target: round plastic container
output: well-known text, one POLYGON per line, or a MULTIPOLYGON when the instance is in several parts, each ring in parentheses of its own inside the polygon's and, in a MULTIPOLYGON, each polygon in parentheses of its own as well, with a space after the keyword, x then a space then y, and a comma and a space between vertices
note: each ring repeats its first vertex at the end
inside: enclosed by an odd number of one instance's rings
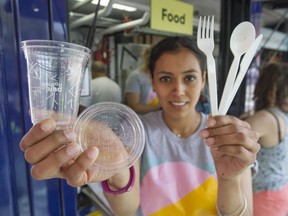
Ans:
POLYGON ((113 174, 119 172, 123 169, 132 166, 139 157, 142 154, 145 142, 145 132, 141 121, 137 114, 131 109, 125 105, 113 102, 102 102, 89 107, 80 114, 74 125, 75 141, 80 144, 82 151, 84 151, 90 146, 97 146, 99 150, 99 154, 93 166, 100 174, 113 174))

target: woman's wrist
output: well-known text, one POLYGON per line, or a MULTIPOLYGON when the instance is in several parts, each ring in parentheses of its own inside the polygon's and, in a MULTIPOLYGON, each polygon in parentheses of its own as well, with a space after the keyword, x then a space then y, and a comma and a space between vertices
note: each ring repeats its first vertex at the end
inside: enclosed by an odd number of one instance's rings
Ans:
POLYGON ((239 215, 243 210, 244 208, 244 212, 246 211, 246 207, 244 205, 244 197, 243 192, 241 188, 241 177, 229 178, 223 178, 219 177, 218 180, 218 194, 216 207, 219 216, 239 216, 239 215))
POLYGON ((128 168, 126 169, 120 173, 118 173, 114 175, 108 179, 107 180, 109 184, 112 187, 110 188, 118 189, 122 188, 127 185, 128 181, 129 183, 130 173, 130 169, 128 168))
POLYGON ((134 166, 132 166, 129 168, 129 172, 128 170, 123 173, 117 174, 111 178, 101 182, 102 187, 104 191, 105 192, 113 194, 121 194, 127 192, 129 192, 132 188, 134 184, 135 180, 135 171, 134 166))
POLYGON ((217 204, 216 206, 217 212, 219 216, 240 216, 244 215, 245 212, 247 208, 247 200, 245 196, 243 194, 243 200, 241 204, 232 212, 228 213, 219 208, 217 204))

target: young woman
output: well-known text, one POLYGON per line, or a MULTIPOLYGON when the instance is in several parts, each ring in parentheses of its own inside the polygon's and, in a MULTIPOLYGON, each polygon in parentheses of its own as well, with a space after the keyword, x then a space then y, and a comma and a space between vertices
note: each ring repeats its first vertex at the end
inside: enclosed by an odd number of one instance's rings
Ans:
POLYGON ((254 215, 257 216, 288 216, 288 210, 288 135, 287 131, 288 123, 288 64, 280 63, 271 63, 262 70, 261 72, 255 88, 254 96, 256 107, 254 115, 251 116, 246 119, 250 124, 252 128, 258 132, 260 137, 258 142, 261 144, 261 148, 257 156, 257 160, 259 165, 259 171, 253 179, 253 189, 254 215))
MULTIPOLYGON (((249 128, 249 124, 231 116, 218 116, 210 117, 195 110, 195 108, 205 84, 205 57, 192 40, 186 37, 174 37, 164 39, 155 46, 151 52, 149 66, 152 78, 152 85, 162 108, 163 109, 141 116, 146 132, 146 144, 141 159, 135 165, 135 184, 129 192, 119 194, 111 193, 104 193, 116 215, 217 215, 217 208, 219 215, 252 215, 252 184, 250 167, 254 162, 259 149, 258 134, 249 128)), ((55 122, 51 120, 46 120, 36 125, 25 135, 20 144, 21 148, 25 153, 26 160, 33 165, 31 169, 32 176, 37 179, 57 178, 65 178, 70 186, 78 186, 93 182, 102 181, 94 170, 90 168, 98 154, 98 150, 94 146, 79 154, 79 148, 72 140, 70 131, 55 131, 55 122)), ((111 190, 121 190, 132 177, 128 170, 110 177, 107 181, 111 190)))

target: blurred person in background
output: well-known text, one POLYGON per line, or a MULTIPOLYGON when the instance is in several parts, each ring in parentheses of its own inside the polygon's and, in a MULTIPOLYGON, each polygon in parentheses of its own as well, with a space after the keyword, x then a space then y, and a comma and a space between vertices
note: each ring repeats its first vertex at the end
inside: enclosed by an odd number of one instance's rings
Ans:
POLYGON ((151 79, 150 72, 148 67, 149 61, 149 57, 152 46, 148 46, 150 47, 145 48, 142 54, 143 64, 130 73, 127 78, 125 84, 124 103, 131 108, 137 113, 142 114, 148 113, 148 112, 160 109, 160 108, 156 94, 153 89, 151 85, 151 79))
POLYGON ((288 64, 282 63, 271 63, 261 71, 254 92, 255 106, 255 113, 249 116, 245 115, 245 120, 250 124, 252 128, 259 133, 259 144, 262 146, 257 156, 257 160, 259 165, 259 170, 253 179, 253 190, 254 216, 288 216, 288 64))
POLYGON ((120 86, 114 81, 107 76, 106 67, 104 63, 100 61, 94 61, 91 66, 92 79, 90 83, 90 95, 88 96, 84 96, 80 98, 80 110, 81 112, 84 108, 97 103, 102 102, 114 102, 121 103, 122 101, 122 92, 120 86))

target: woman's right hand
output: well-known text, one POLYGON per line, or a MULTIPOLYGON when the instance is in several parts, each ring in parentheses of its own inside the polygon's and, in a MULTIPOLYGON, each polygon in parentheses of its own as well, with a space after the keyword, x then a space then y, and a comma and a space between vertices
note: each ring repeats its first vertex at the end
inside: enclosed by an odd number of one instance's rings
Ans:
POLYGON ((99 173, 91 168, 98 156, 99 151, 97 147, 93 146, 81 153, 80 146, 73 140, 73 136, 72 130, 55 130, 56 124, 54 120, 50 119, 46 119, 33 126, 22 139, 20 143, 20 147, 24 154, 26 161, 32 165, 31 172, 32 177, 39 180, 54 178, 62 178, 66 179, 68 184, 74 187, 84 185, 91 182, 99 182, 109 178, 112 175, 99 175, 99 173))

